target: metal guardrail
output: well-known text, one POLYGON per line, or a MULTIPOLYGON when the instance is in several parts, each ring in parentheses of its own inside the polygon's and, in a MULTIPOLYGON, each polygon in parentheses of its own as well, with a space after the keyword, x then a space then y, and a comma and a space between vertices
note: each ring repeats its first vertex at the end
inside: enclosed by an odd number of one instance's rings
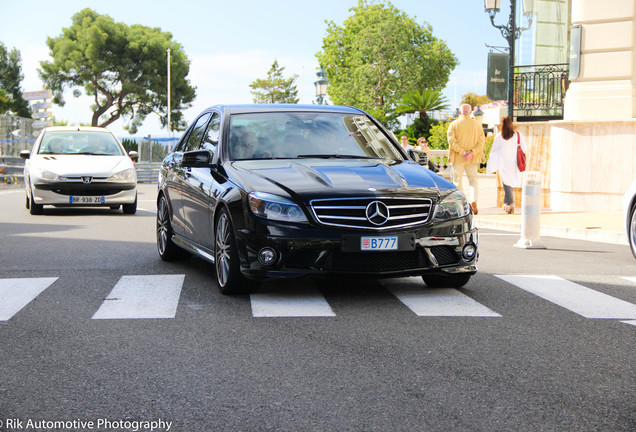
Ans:
POLYGON ((23 159, 18 156, 2 156, 0 159, 0 182, 10 184, 15 184, 23 182, 23 173, 24 163, 23 159))
POLYGON ((138 178, 138 182, 156 182, 158 178, 159 170, 162 164, 161 162, 139 162, 135 164, 138 178))
MULTIPOLYGON (((12 157, 0 157, 0 183, 14 184, 23 183, 23 177, 24 161, 19 157, 12 157)), ((158 177, 159 170, 161 166, 161 162, 154 163, 144 162, 135 163, 138 178, 138 182, 156 182, 158 177)))

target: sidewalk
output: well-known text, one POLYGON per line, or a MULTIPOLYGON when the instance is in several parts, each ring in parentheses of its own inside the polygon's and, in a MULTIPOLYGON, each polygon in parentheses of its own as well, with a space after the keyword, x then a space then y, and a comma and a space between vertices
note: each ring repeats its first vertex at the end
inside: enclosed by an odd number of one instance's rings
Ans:
MULTIPOLYGON (((540 214, 541 236, 554 237, 628 245, 622 212, 557 212, 547 209, 543 209, 540 214)), ((478 206, 479 214, 474 217, 478 228, 492 229, 520 233, 521 229, 521 208, 516 208, 513 215, 504 214, 502 209, 496 207, 496 175, 479 175, 479 193, 478 206)), ((0 183, 0 190, 13 188, 17 189, 24 187, 20 184, 12 184, 0 183)), ((468 186, 468 180, 464 177, 464 185, 468 186)))
MULTIPOLYGON (((543 209, 540 214, 541 236, 554 237, 628 245, 622 212, 557 212, 547 209, 543 209)), ((496 207, 496 175, 479 175, 479 190, 478 207, 479 213, 475 218, 477 228, 486 228, 521 233, 521 208, 515 208, 515 214, 511 215, 504 214, 502 209, 496 207)), ((469 185, 466 177, 463 185, 469 185)))

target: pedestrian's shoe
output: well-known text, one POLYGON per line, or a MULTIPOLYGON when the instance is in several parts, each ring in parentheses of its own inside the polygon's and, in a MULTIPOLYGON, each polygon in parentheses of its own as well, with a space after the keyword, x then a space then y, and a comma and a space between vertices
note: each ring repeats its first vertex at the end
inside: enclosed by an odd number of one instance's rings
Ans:
POLYGON ((472 202, 471 204, 472 210, 474 215, 477 215, 478 213, 477 203, 476 202, 472 202))
POLYGON ((509 207, 511 207, 507 204, 505 204, 504 203, 503 208, 504 213, 509 214, 509 207))
POLYGON ((507 214, 514 214, 514 205, 510 204, 512 205, 505 204, 503 208, 504 212, 507 214))

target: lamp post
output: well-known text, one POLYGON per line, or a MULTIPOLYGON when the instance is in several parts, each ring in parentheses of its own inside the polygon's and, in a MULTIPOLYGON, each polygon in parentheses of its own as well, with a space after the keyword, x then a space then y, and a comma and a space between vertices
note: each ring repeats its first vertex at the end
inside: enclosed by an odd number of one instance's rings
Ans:
POLYGON ((321 65, 317 70, 316 74, 318 78, 314 83, 317 103, 318 105, 326 104, 326 101, 324 101, 324 97, 326 96, 329 83, 326 77, 326 72, 321 65))
POLYGON ((172 132, 171 117, 171 51, 169 47, 167 50, 167 123, 168 133, 172 132))
POLYGON ((492 25, 500 30, 501 34, 508 43, 509 51, 507 86, 508 114, 512 119, 513 115, 514 93, 514 69, 515 47, 515 42, 520 36, 521 32, 528 29, 532 23, 532 19, 534 0, 524 0, 523 4, 524 10, 523 12, 529 22, 528 28, 518 28, 516 22, 516 12, 517 0, 510 0, 510 13, 509 20, 507 25, 496 25, 494 21, 495 15, 499 12, 501 4, 501 0, 484 0, 485 11, 489 14, 492 25))

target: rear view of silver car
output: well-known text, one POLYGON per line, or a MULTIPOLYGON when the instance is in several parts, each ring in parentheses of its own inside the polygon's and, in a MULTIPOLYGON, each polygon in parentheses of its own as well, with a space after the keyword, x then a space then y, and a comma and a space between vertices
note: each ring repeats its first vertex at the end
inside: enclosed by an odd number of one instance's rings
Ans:
POLYGON ((31 151, 24 151, 19 155, 25 159, 24 176, 27 208, 31 214, 42 214, 45 205, 60 206, 105 206, 116 210, 121 206, 125 214, 135 214, 137 206, 137 177, 133 160, 137 156, 135 151, 127 155, 123 147, 114 135, 104 128, 84 127, 53 127, 44 129, 37 139, 31 151))

